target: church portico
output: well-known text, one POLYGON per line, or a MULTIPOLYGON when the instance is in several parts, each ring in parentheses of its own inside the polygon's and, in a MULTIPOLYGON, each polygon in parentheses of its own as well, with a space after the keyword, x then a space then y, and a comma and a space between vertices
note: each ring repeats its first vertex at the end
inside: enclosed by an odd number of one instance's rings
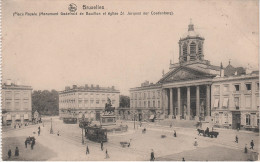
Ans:
POLYGON ((184 86, 174 86, 167 88, 163 89, 165 93, 164 95, 166 100, 169 104, 164 105, 165 107, 166 117, 167 115, 169 119, 196 120, 205 120, 206 118, 210 116, 210 84, 206 84, 196 85, 185 86, 185 84, 182 85, 184 86))

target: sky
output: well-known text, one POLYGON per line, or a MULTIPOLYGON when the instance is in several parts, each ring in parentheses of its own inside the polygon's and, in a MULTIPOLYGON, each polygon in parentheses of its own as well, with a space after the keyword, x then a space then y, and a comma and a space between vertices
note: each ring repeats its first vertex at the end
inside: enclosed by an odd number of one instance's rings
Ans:
POLYGON ((140 85, 146 80, 155 83, 162 77, 162 70, 168 73, 170 60, 178 62, 179 53, 178 40, 186 33, 191 19, 197 32, 205 38, 204 45, 204 51, 205 59, 210 61, 214 65, 218 65, 222 62, 224 67, 228 65, 230 59, 232 66, 240 66, 247 67, 248 63, 253 69, 258 69, 259 19, 259 6, 257 0, 246 1, 240 0, 186 0, 182 1, 156 0, 125 0, 121 1, 115 0, 89 0, 85 1, 45 0, 3 0, 2 7, 2 78, 4 83, 8 78, 14 81, 18 80, 24 85, 30 85, 35 90, 49 90, 54 89, 59 91, 64 90, 66 86, 92 84, 103 87, 114 86, 124 95, 129 95, 129 89, 140 85), (91 10, 101 12, 136 12, 169 11, 174 12, 173 16, 155 16, 150 15, 146 16, 78 16, 13 16, 13 12, 69 12, 67 6, 71 3, 77 4, 78 12, 87 12, 80 6, 85 5, 97 5, 104 6, 106 10, 91 10))

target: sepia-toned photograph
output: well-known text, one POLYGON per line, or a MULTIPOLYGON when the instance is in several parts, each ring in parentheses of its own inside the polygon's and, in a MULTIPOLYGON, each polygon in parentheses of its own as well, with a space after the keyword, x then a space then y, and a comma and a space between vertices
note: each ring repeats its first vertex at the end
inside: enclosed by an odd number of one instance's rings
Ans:
POLYGON ((260 122, 259 111, 259 0, 102 0, 2 0, 1 5, 1 142, 1 161, 8 161, 205 161, 259 161, 259 127, 260 122))

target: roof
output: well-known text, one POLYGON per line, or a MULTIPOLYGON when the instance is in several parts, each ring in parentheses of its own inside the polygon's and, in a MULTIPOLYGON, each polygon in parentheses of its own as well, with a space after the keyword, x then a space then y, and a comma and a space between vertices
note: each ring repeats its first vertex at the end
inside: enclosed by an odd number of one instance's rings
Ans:
POLYGON ((242 67, 235 67, 237 68, 233 67, 230 63, 225 69, 224 67, 224 75, 226 76, 241 75, 246 74, 246 72, 244 68, 242 67))

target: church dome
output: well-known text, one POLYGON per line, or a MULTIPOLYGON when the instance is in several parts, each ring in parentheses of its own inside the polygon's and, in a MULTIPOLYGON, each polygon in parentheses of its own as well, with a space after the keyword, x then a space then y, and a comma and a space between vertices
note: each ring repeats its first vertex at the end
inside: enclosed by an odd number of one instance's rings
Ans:
POLYGON ((183 35, 181 38, 182 39, 189 37, 201 37, 201 36, 198 32, 194 31, 194 26, 191 22, 188 27, 188 32, 187 32, 184 34, 183 35))

